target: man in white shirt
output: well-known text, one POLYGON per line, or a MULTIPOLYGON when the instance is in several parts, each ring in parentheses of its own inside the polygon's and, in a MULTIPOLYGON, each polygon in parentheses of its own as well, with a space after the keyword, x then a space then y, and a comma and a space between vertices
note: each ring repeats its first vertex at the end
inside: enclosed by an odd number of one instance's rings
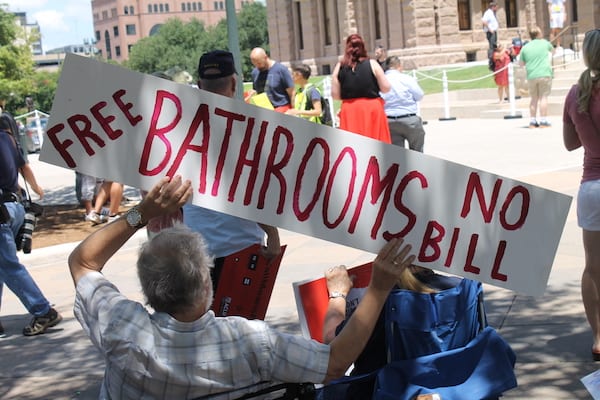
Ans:
POLYGON ((489 44, 488 53, 488 59, 493 52, 497 44, 497 31, 499 27, 498 21, 496 17, 497 3, 494 1, 490 1, 488 9, 485 12, 482 17, 483 29, 486 34, 487 39, 489 44))
POLYGON ((418 111, 418 102, 422 99, 425 94, 417 82, 412 76, 402 73, 402 63, 398 56, 391 56, 386 59, 385 66, 386 71, 385 74, 391 86, 391 90, 386 93, 380 93, 385 102, 384 108, 388 121, 392 143, 405 148, 405 142, 408 142, 409 148, 416 151, 423 152, 425 131, 424 131, 421 117, 417 115, 418 111))

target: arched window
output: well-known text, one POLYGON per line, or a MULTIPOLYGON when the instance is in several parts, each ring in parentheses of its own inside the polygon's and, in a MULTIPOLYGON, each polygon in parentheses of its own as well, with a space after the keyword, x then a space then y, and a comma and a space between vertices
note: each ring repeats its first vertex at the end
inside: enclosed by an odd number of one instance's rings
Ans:
POLYGON ((110 39, 110 35, 108 30, 106 30, 104 36, 105 45, 106 51, 106 58, 108 59, 112 59, 111 43, 110 39))
POLYGON ((159 31, 162 24, 156 24, 150 29, 149 36, 151 36, 155 35, 159 31))

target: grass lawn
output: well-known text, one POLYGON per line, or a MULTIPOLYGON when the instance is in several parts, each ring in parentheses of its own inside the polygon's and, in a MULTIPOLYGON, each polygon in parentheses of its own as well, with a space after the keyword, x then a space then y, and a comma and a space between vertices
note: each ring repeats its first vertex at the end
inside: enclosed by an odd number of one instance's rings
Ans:
MULTIPOLYGON (((446 69, 449 91, 456 90, 486 88, 495 88, 496 86, 491 72, 486 65, 473 65, 475 66, 457 67, 450 67, 446 69)), ((426 94, 443 92, 443 85, 442 81, 443 73, 443 69, 439 68, 418 70, 416 76, 419 84, 426 94)))
MULTIPOLYGON (((416 70, 415 74, 419 84, 426 94, 439 93, 443 92, 443 84, 442 79, 444 70, 446 70, 449 91, 456 90, 486 88, 495 88, 496 86, 492 74, 486 65, 477 64, 475 65, 464 64, 459 66, 448 66, 444 68, 436 68, 416 70)), ((310 82, 319 86, 326 76, 316 76, 310 78, 310 82)), ((244 90, 252 89, 251 83, 244 83, 244 90)), ((339 101, 335 100, 334 105, 335 109, 339 110, 339 101)), ((406 71, 406 73, 413 75, 413 71, 406 71)))

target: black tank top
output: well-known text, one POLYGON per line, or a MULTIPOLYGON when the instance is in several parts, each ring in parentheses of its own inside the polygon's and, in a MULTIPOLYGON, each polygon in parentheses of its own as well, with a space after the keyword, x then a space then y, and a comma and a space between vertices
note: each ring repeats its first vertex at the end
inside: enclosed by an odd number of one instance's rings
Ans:
POLYGON ((338 79, 340 83, 341 93, 341 99, 366 98, 379 98, 379 87, 371 67, 369 58, 357 63, 353 71, 350 66, 342 66, 339 71, 338 75, 338 79))

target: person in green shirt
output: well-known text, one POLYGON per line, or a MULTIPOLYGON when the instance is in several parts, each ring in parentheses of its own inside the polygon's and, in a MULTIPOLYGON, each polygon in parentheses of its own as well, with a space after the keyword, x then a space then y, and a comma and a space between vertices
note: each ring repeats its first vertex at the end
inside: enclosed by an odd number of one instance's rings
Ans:
POLYGON ((551 93, 553 73, 552 62, 552 56, 554 49, 551 43, 542 37, 542 33, 540 28, 536 26, 529 31, 531 41, 522 48, 520 54, 520 65, 525 66, 529 89, 530 101, 530 128, 542 127, 543 128, 552 126, 547 119, 547 105, 548 97, 551 93), (539 110, 539 123, 536 117, 539 110))

